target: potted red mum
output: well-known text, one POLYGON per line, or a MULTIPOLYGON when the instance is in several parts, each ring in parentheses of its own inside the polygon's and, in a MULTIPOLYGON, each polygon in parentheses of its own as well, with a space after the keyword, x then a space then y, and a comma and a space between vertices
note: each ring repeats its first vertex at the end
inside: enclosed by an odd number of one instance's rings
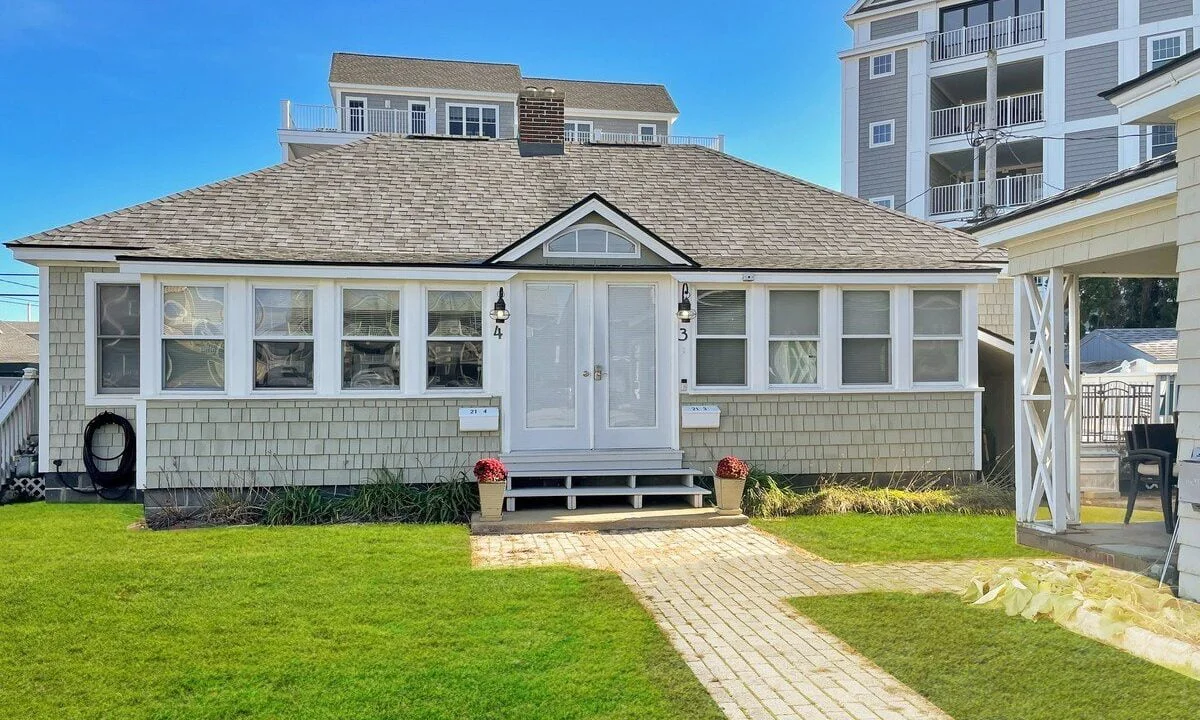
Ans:
POLYGON ((502 462, 496 458, 485 458, 478 460, 474 467, 473 472, 478 484, 480 500, 481 518, 485 521, 499 521, 501 518, 506 487, 507 470, 502 462))
POLYGON ((725 515, 742 515, 741 501, 749 468, 746 463, 734 456, 726 456, 717 463, 715 475, 715 485, 718 514, 725 515))

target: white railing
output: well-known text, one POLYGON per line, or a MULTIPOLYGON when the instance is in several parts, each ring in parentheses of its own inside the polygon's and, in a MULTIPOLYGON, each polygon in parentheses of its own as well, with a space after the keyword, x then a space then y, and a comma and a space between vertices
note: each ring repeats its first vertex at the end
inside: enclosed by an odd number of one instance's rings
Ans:
POLYGON ((934 62, 952 59, 985 52, 992 48, 1001 49, 1044 40, 1044 12, 1037 12, 1002 19, 984 24, 970 26, 936 34, 930 38, 931 58, 934 62))
POLYGON ((567 134, 567 142, 590 142, 600 144, 670 145, 696 145, 723 152, 724 144, 724 135, 710 136, 693 136, 603 132, 605 131, 594 131, 590 133, 567 134))
MULTIPOLYGON (((977 102, 931 111, 931 138, 935 139, 964 134, 974 129, 982 129, 985 125, 986 117, 986 102, 977 102)), ((1044 121, 1044 101, 1042 91, 997 99, 997 119, 998 127, 1008 127, 1044 121)))
MULTIPOLYGON (((980 181, 932 187, 929 193, 929 215, 939 215, 974 212, 984 199, 984 182, 980 181)), ((1003 210, 1023 206, 1042 199, 1044 192, 1043 173, 1033 173, 1028 175, 1011 176, 998 179, 996 185, 996 209, 1003 210)))
POLYGON ((318 132, 410 134, 421 135, 432 134, 427 112, 392 108, 370 108, 296 104, 283 100, 282 119, 282 129, 318 132))
POLYGON ((38 397, 36 376, 21 378, 16 385, 0 403, 0 480, 5 479, 8 473, 9 464, 28 441, 30 437, 36 434, 38 425, 38 397))

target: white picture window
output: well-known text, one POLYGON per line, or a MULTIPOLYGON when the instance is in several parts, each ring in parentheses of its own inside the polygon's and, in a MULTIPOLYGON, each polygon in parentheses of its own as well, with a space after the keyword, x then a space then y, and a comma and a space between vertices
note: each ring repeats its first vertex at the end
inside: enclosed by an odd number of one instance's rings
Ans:
POLYGON ((960 383, 962 374, 961 365, 963 338, 963 298, 961 290, 913 290, 913 344, 912 355, 914 383, 960 383))
POLYGON ((162 384, 163 390, 223 390, 225 383, 225 289, 219 286, 167 285, 162 290, 162 384))
POLYGON ((95 288, 95 304, 96 392, 101 394, 136 393, 140 391, 140 287, 136 284, 120 284, 96 283, 95 288))
POLYGON ((1148 39, 1149 62, 1151 71, 1185 54, 1186 33, 1180 32, 1148 39))
POLYGON ((841 369, 843 385, 891 385, 891 293, 886 290, 855 290, 842 292, 842 353, 841 369))
POLYGON ((312 389, 314 385, 314 361, 313 290, 307 289, 257 287, 253 291, 254 313, 253 344, 254 348, 254 389, 312 389))
POLYGON ((464 137, 483 137, 498 138, 498 116, 499 110, 497 106, 483 105, 447 104, 447 131, 449 135, 464 137))
POLYGON ((747 355, 746 290, 700 290, 697 295, 696 364, 696 382, 698 386, 745 386, 747 382, 747 355))
POLYGON ((587 226, 573 229, 548 241, 543 247, 543 255, 547 257, 566 256, 599 258, 612 256, 623 257, 637 257, 640 253, 639 245, 626 237, 602 227, 587 226))
POLYGON ((455 389, 476 389, 482 387, 483 347, 482 292, 470 290, 429 290, 426 296, 426 307, 427 388, 440 390, 455 389))
POLYGON ((770 290, 769 295, 769 335, 768 346, 769 368, 769 381, 771 385, 812 385, 818 383, 818 369, 820 326, 820 293, 816 290, 770 290))
POLYGON ((1152 125, 1149 134, 1149 153, 1152 158, 1161 156, 1176 150, 1177 146, 1176 127, 1174 124, 1152 125))
POLYGON ((342 386, 346 389, 381 388, 399 388, 401 384, 400 292, 395 290, 347 289, 342 290, 342 386))
POLYGON ((872 198, 868 201, 874 204, 889 209, 894 209, 894 196, 885 196, 881 197, 872 198))
POLYGON ((894 120, 890 120, 881 122, 871 123, 869 127, 869 145, 871 148, 889 146, 894 143, 894 120))
POLYGON ((572 142, 585 143, 591 140, 593 128, 593 123, 589 121, 567 121, 564 124, 565 136, 566 142, 572 142))
POLYGON ((657 125, 653 124, 639 124, 638 131, 639 139, 644 142, 657 142, 658 130, 657 125))
POLYGON ((895 57, 894 53, 888 53, 876 56, 873 56, 870 61, 871 65, 870 76, 872 79, 894 75, 895 70, 894 66, 895 62, 895 57))

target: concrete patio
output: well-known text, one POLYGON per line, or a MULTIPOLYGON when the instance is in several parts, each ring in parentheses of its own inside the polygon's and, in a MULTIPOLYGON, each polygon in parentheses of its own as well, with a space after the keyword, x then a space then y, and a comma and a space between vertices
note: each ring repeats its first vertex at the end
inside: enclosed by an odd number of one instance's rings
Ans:
MULTIPOLYGON (((1017 540, 1020 544, 1088 561, 1150 576, 1157 579, 1161 576, 1171 538, 1161 520, 1140 522, 1084 524, 1070 527, 1063 533, 1053 534, 1035 527, 1018 525, 1017 540)), ((1177 575, 1178 547, 1172 555, 1167 581, 1174 585, 1177 575)))

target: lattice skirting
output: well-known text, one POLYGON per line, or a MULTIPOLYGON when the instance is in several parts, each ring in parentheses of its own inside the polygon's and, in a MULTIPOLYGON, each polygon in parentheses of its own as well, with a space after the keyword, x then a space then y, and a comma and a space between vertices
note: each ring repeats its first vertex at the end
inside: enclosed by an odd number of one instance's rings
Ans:
POLYGON ((41 477, 35 477, 31 478, 17 478, 10 480, 7 486, 5 494, 34 499, 41 500, 45 498, 45 483, 41 477))

